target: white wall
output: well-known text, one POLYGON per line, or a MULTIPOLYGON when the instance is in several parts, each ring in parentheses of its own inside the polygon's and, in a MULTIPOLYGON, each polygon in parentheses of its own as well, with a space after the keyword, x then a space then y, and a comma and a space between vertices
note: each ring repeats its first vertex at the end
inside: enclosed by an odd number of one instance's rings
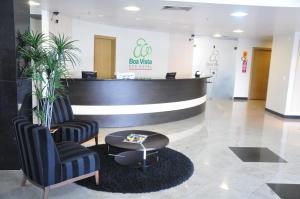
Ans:
POLYGON ((275 35, 273 38, 272 54, 268 85, 268 91, 267 95, 266 108, 277 112, 282 114, 286 114, 286 105, 288 92, 289 78, 290 78, 291 60, 293 51, 294 39, 294 33, 289 35, 275 35))
POLYGON ((300 71, 300 33, 296 32, 294 35, 294 38, 292 50, 291 63, 290 70, 288 87, 287 92, 286 113, 284 114, 288 115, 292 115, 300 116, 300 93, 299 91, 300 87, 300 83, 299 79, 300 71))
POLYGON ((300 115, 300 44, 298 50, 297 63, 295 73, 295 77, 296 77, 294 81, 292 94, 291 105, 288 110, 288 114, 291 115, 300 115))
POLYGON ((205 75, 211 75, 207 63, 208 59, 211 54, 211 50, 213 45, 215 45, 220 48, 219 67, 221 69, 227 69, 218 73, 223 75, 222 79, 226 84, 221 85, 221 79, 217 91, 221 93, 226 91, 228 97, 230 92, 232 92, 231 97, 248 97, 250 80, 251 69, 252 59, 252 52, 254 47, 268 48, 272 48, 272 41, 257 40, 245 39, 240 39, 237 41, 217 39, 213 39, 208 37, 203 37, 199 38, 196 38, 195 43, 197 47, 194 50, 194 61, 193 74, 196 70, 200 70, 205 75), (248 61, 246 74, 242 72, 242 62, 241 58, 244 51, 248 51, 248 61), (238 47, 236 51, 232 51, 234 47, 238 47), (223 89, 220 88, 223 86, 223 89))
POLYGON ((50 21, 49 16, 49 12, 47 10, 43 10, 41 11, 42 19, 42 32, 46 35, 50 34, 49 33, 49 25, 50 21))
POLYGON ((93 70, 94 62, 94 35, 109 36, 116 37, 116 72, 129 72, 129 58, 133 56, 133 50, 136 44, 137 39, 143 38, 151 45, 152 49, 151 59, 153 59, 152 70, 146 71, 134 71, 138 76, 143 77, 160 78, 164 77, 168 69, 169 45, 169 34, 165 33, 123 28, 92 23, 80 20, 74 19, 72 22, 72 39, 78 40, 77 44, 78 48, 82 51, 80 56, 81 58, 81 64, 80 68, 75 68, 73 75, 80 76, 80 70, 93 70))
POLYGON ((44 34, 47 35, 50 33, 52 33, 56 35, 62 34, 68 37, 72 37, 72 19, 63 15, 59 15, 59 17, 53 17, 51 13, 46 10, 42 10, 41 14, 42 16, 42 25, 41 23, 42 28, 41 29, 44 34), (59 23, 55 23, 55 19, 59 19, 59 23))
POLYGON ((49 16, 50 21, 49 22, 49 28, 50 32, 56 35, 60 35, 64 34, 65 36, 72 37, 72 19, 63 15, 59 15, 59 17, 57 18, 59 21, 57 24, 55 21, 56 18, 53 18, 53 20, 51 20, 51 16, 49 16))
MULTIPOLYGON (((164 78, 166 71, 176 71, 179 77, 191 77, 197 69, 209 75, 211 74, 207 67, 212 51, 212 46, 216 45, 218 50, 221 52, 219 56, 219 66, 217 71, 220 76, 214 78, 216 84, 209 86, 212 91, 214 86, 218 88, 214 90, 222 96, 248 97, 250 75, 251 69, 252 51, 253 47, 271 47, 271 42, 241 39, 238 42, 205 38, 201 41, 195 41, 197 47, 193 49, 192 44, 188 41, 189 35, 174 33, 166 33, 116 27, 97 24, 61 16, 59 24, 55 24, 50 18, 49 12, 42 10, 42 31, 46 34, 50 32, 57 34, 64 34, 78 40, 77 45, 82 51, 80 55, 81 61, 80 66, 74 69, 71 74, 74 77, 80 77, 80 71, 85 70, 93 70, 94 50, 94 35, 112 36, 117 38, 117 50, 116 71, 121 72, 128 72, 128 60, 132 55, 132 51, 138 38, 142 37, 148 41, 153 49, 152 60, 153 58, 153 70, 149 71, 141 71, 137 76, 155 78, 164 78), (248 51, 248 66, 247 73, 242 73, 242 66, 241 57, 243 51, 248 51), (231 49, 236 46, 239 48, 236 52, 231 49), (193 63, 191 60, 193 56, 194 53, 193 63), (231 90, 235 92, 230 94, 231 90)), ((288 115, 300 115, 300 77, 300 64, 299 41, 300 33, 292 33, 285 35, 275 35, 273 44, 268 92, 267 97, 266 107, 277 112, 288 115)))
POLYGON ((193 72, 194 74, 197 70, 201 72, 203 76, 214 76, 209 80, 213 82, 208 85, 208 95, 210 98, 214 98, 229 99, 233 97, 234 84, 235 64, 235 52, 234 48, 237 44, 237 40, 229 40, 215 39, 208 37, 200 37, 195 39, 194 57, 193 64, 193 72), (214 58, 218 63, 214 64, 214 58), (218 53, 214 56, 213 52, 218 53), (213 46, 216 46, 215 51, 213 46))
POLYGON ((169 59, 169 63, 168 72, 177 72, 176 78, 191 78, 192 76, 193 56, 193 49, 194 51, 193 45, 193 41, 189 41, 190 34, 187 34, 171 33, 170 36, 170 40, 169 59))
POLYGON ((239 39, 237 47, 235 62, 235 80, 234 93, 234 97, 239 97, 248 98, 251 71, 252 59, 252 52, 254 47, 272 48, 272 42, 268 41, 253 40, 245 39, 239 39), (241 58, 244 51, 248 51, 248 62, 246 74, 242 72, 242 62, 241 58))
POLYGON ((191 35, 179 33, 167 33, 125 28, 98 24, 67 17, 63 15, 60 15, 58 24, 51 20, 51 14, 43 9, 42 14, 42 28, 44 33, 64 34, 71 37, 74 40, 79 40, 76 44, 81 50, 80 56, 81 62, 78 67, 70 69, 72 77, 81 77, 81 70, 93 70, 94 60, 94 35, 99 35, 116 37, 117 41, 116 58, 116 72, 135 72, 137 77, 156 78, 164 78, 166 72, 177 72, 177 78, 184 78, 193 76, 192 75, 193 43, 188 41, 189 36, 191 35), (142 37, 151 45, 153 52, 151 55, 152 62, 153 60, 152 70, 129 71, 129 58, 132 57, 133 49, 136 44, 136 40, 142 37))
POLYGON ((41 19, 38 19, 30 17, 30 27, 31 31, 36 32, 42 32, 42 23, 41 19))

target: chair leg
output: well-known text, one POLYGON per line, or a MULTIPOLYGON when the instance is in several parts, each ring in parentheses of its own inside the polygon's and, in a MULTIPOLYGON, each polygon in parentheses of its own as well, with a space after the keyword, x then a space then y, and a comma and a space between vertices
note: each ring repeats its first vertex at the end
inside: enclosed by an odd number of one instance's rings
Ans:
POLYGON ((96 171, 95 176, 96 185, 99 185, 99 182, 100 178, 99 180, 100 175, 99 177, 99 171, 96 171))
POLYGON ((21 181, 21 186, 25 186, 26 184, 27 179, 25 175, 23 173, 22 183, 21 181))
POLYGON ((97 137, 96 135, 95 140, 96 145, 98 145, 98 135, 97 137))
POLYGON ((45 187, 43 190, 43 199, 48 199, 48 196, 50 188, 49 187, 45 187))

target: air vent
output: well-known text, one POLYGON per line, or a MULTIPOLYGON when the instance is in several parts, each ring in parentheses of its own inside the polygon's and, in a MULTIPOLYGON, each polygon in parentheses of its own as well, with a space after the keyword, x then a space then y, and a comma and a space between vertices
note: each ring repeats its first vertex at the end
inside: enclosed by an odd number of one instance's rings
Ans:
POLYGON ((239 40, 235 37, 227 36, 224 36, 220 39, 227 40, 236 40, 234 41, 239 40))
POLYGON ((165 6, 161 9, 163 10, 178 11, 189 11, 193 8, 191 7, 184 7, 170 6, 165 6))

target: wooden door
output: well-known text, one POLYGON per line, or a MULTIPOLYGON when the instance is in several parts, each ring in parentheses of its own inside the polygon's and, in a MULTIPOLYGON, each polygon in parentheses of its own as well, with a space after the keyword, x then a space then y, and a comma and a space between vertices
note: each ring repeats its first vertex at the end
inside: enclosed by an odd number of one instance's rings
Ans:
POLYGON ((271 56, 271 49, 261 48, 254 48, 253 51, 252 68, 251 72, 250 89, 250 94, 249 92, 250 99, 255 100, 264 100, 266 99, 268 83, 269 76, 269 72, 271 56))
POLYGON ((113 79, 114 77, 115 69, 115 65, 116 45, 116 39, 112 37, 96 36, 95 35, 94 42, 94 70, 97 71, 97 78, 104 79, 113 79))

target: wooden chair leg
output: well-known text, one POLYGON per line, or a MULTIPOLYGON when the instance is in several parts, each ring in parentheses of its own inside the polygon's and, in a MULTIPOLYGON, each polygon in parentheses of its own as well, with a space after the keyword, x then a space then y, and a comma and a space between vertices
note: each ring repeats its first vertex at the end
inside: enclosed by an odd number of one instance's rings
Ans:
POLYGON ((95 140, 96 145, 98 145, 98 135, 97 137, 96 135, 95 140))
POLYGON ((95 176, 96 185, 99 185, 99 182, 100 178, 99 180, 100 175, 99 177, 99 171, 96 171, 95 176))
POLYGON ((48 199, 49 189, 50 191, 49 187, 45 187, 43 190, 43 199, 48 199))
POLYGON ((22 183, 21 181, 21 186, 25 186, 26 184, 27 179, 25 175, 23 173, 22 183))

